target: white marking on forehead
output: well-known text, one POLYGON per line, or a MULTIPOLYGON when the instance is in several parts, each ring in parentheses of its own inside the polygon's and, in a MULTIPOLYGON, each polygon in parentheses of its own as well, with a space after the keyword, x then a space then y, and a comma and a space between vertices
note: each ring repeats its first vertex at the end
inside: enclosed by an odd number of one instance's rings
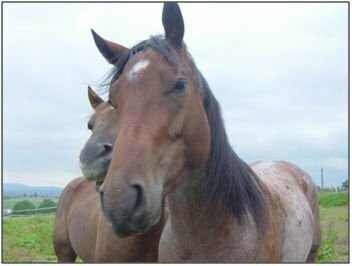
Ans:
POLYGON ((148 60, 143 60, 138 62, 131 68, 131 69, 127 74, 128 79, 132 80, 137 74, 147 67, 150 63, 150 61, 148 60))

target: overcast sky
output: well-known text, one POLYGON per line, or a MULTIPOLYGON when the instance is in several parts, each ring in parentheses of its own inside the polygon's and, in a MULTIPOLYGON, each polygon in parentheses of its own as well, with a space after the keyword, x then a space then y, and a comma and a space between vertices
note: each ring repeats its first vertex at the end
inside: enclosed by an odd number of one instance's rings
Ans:
MULTIPOLYGON (((264 159, 284 160, 293 162, 309 173, 319 186, 320 182, 320 169, 324 168, 325 186, 339 185, 348 178, 348 41, 347 29, 348 4, 328 3, 262 3, 194 4, 180 3, 185 25, 185 41, 190 51, 221 105, 228 135, 236 153, 247 162, 264 159)), ((87 85, 97 89, 111 68, 96 49, 90 31, 91 27, 103 37, 129 47, 153 34, 163 34, 161 19, 162 4, 130 4, 112 3, 108 4, 46 3, 3 3, 3 181, 35 185, 51 185, 63 187, 73 178, 81 175, 78 163, 79 152, 90 134, 87 128, 87 118, 92 112, 87 96, 87 85)))

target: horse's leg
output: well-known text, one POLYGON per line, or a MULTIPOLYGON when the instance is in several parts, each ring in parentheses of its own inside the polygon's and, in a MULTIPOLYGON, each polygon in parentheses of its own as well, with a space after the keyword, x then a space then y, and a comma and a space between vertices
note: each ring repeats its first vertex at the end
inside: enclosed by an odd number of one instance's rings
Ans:
POLYGON ((311 249, 307 259, 306 262, 314 262, 315 259, 318 253, 321 243, 320 221, 319 208, 318 201, 316 200, 315 208, 313 210, 314 219, 315 223, 314 235, 311 249))
POLYGON ((66 224, 64 223, 60 223, 58 219, 55 224, 53 238, 54 249, 58 260, 58 262, 75 262, 77 255, 72 247, 72 246, 69 240, 66 228, 66 224))
POLYGON ((58 204, 56 216, 53 233, 53 240, 54 250, 58 260, 58 262, 73 262, 76 260, 77 256, 70 242, 68 233, 66 220, 67 220, 66 214, 67 214, 69 208, 66 207, 68 203, 69 198, 67 194, 71 191, 66 188, 63 192, 58 204))
POLYGON ((55 246, 55 251, 58 261, 58 263, 69 262, 75 262, 77 255, 74 251, 72 247, 69 242, 65 243, 61 243, 57 246, 55 246))

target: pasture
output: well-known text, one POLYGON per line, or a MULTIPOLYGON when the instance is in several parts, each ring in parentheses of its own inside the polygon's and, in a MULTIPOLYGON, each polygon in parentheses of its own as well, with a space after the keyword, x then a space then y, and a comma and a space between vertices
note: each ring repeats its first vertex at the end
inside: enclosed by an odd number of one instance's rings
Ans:
POLYGON ((52 243, 52 232, 54 220, 54 215, 50 215, 46 216, 13 217, 3 219, 3 253, 2 262, 51 262, 56 261, 52 243))
MULTIPOLYGON (((47 216, 13 217, 3 219, 3 239, 2 262, 55 262, 56 258, 54 253, 52 241, 52 231, 54 220, 54 215, 47 215, 47 216)), ((349 241, 348 230, 348 204, 347 193, 319 193, 320 206, 320 210, 322 234, 322 245, 319 253, 317 262, 348 262, 349 258, 348 239, 349 241)))

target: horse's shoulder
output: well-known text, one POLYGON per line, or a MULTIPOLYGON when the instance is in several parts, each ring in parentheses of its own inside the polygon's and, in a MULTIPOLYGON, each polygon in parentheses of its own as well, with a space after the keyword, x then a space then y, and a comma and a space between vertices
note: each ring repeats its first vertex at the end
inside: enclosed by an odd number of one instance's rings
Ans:
POLYGON ((276 179, 279 175, 281 180, 285 180, 289 179, 291 180, 295 180, 302 189, 306 190, 305 186, 311 185, 313 182, 311 177, 307 173, 297 166, 292 163, 285 161, 275 161, 264 160, 260 161, 256 161, 250 164, 250 166, 256 173, 258 175, 263 178, 267 178, 276 179))
POLYGON ((266 188, 265 192, 266 196, 269 200, 272 209, 281 209, 286 213, 288 209, 291 209, 292 205, 290 202, 292 197, 296 197, 297 201, 299 197, 302 206, 304 206, 307 199, 312 207, 316 193, 316 188, 312 179, 309 175, 297 166, 289 162, 283 161, 259 161, 251 164, 252 169, 259 177, 264 184, 266 188))

